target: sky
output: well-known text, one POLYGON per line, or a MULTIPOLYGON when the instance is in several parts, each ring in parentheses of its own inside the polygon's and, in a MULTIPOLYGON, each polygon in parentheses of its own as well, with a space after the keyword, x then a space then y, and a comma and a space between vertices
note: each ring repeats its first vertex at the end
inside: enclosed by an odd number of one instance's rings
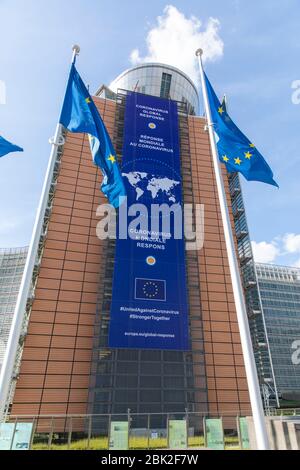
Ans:
POLYGON ((11 154, 0 159, 0 247, 25 246, 29 243, 50 151, 49 139, 53 134, 59 116, 70 64, 72 44, 78 43, 82 49, 76 65, 92 93, 102 84, 108 84, 124 70, 139 62, 155 61, 166 62, 183 70, 199 85, 194 52, 200 46, 205 50, 205 69, 218 95, 227 94, 229 114, 245 134, 252 140, 271 166, 280 189, 262 183, 242 181, 247 217, 256 260, 286 265, 300 266, 300 149, 299 123, 300 119, 300 37, 299 32, 300 0, 218 0, 160 1, 113 0, 109 2, 99 0, 0 0, 0 135, 24 148, 24 152, 11 154))

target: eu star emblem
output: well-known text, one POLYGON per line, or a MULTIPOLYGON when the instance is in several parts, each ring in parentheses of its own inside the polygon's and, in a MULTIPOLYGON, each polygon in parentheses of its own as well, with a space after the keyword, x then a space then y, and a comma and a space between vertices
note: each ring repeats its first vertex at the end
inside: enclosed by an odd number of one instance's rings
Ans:
POLYGON ((135 299, 146 300, 166 301, 166 280, 155 279, 135 278, 135 299))

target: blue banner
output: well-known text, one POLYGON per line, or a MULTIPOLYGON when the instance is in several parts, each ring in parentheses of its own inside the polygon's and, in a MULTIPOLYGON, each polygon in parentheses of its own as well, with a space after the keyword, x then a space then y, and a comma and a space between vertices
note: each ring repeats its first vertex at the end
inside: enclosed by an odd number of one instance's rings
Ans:
POLYGON ((126 101, 122 166, 122 174, 127 192, 127 204, 120 206, 118 225, 119 233, 117 238, 114 271, 109 335, 109 346, 118 348, 159 349, 185 350, 189 349, 188 325, 188 311, 184 238, 177 232, 182 230, 182 224, 177 217, 181 211, 182 197, 179 140, 179 126, 176 102, 151 96, 130 92, 127 96, 126 101), (163 204, 165 208, 172 209, 170 219, 167 213, 155 212, 158 206, 163 204), (128 214, 126 226, 127 238, 124 237, 124 222, 128 208, 128 214), (170 222, 168 230, 164 232, 165 223, 167 217, 170 222))

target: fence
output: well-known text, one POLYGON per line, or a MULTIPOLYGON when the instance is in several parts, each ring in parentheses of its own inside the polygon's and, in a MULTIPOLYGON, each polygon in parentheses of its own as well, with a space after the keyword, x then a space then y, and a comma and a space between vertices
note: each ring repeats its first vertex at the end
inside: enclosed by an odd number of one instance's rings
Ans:
POLYGON ((299 416, 300 414, 300 408, 293 408, 279 409, 273 408, 272 410, 271 408, 269 415, 272 416, 299 416))
MULTIPOLYGON (((172 447, 176 441, 176 434, 172 437, 170 433, 170 425, 181 424, 178 428, 185 429, 185 438, 183 448, 199 449, 209 447, 214 448, 237 449, 245 447, 245 435, 241 437, 241 430, 239 417, 228 414, 221 416, 216 415, 208 417, 201 413, 193 413, 189 412, 172 414, 155 413, 149 414, 141 414, 131 413, 129 409, 127 414, 94 415, 18 416, 10 416, 8 423, 15 424, 15 428, 21 423, 33 423, 33 430, 29 446, 33 450, 96 450, 112 448, 112 425, 117 423, 120 430, 126 422, 128 444, 125 448, 134 449, 167 449, 172 447)), ((179 440, 184 438, 178 435, 179 440)))

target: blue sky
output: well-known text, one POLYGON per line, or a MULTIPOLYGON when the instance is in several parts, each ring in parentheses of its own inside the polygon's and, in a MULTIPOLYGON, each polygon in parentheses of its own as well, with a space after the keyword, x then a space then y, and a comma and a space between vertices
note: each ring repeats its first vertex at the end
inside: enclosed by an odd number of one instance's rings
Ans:
MULTIPOLYGON (((0 0, 0 80, 6 89, 6 104, 0 104, 0 135, 24 147, 25 152, 4 157, 0 161, 0 247, 28 245, 50 150, 48 140, 53 134, 59 113, 69 68, 72 43, 78 43, 81 47, 78 68, 93 93, 101 83, 107 84, 122 71, 130 66, 130 54, 137 47, 141 57, 149 56, 146 39, 158 24, 157 17, 163 15, 168 2, 157 0, 149 2, 132 1, 70 0, 63 2, 57 0, 0 0)), ((300 168, 299 141, 300 106, 292 103, 292 82, 300 79, 299 55, 300 51, 299 21, 300 15, 300 2, 296 0, 226 0, 192 0, 188 2, 170 1, 188 20, 192 15, 202 21, 198 31, 206 32, 212 18, 218 20, 217 41, 223 45, 223 50, 216 55, 215 60, 207 61, 206 70, 218 94, 227 93, 231 117, 256 145, 272 167, 281 190, 257 182, 243 183, 244 194, 251 237, 256 243, 257 259, 284 264, 300 264, 300 225, 299 210, 300 202, 299 179, 300 168)), ((173 52, 175 62, 179 60, 181 50, 173 52)), ((173 47, 163 41, 160 48, 173 47)))

